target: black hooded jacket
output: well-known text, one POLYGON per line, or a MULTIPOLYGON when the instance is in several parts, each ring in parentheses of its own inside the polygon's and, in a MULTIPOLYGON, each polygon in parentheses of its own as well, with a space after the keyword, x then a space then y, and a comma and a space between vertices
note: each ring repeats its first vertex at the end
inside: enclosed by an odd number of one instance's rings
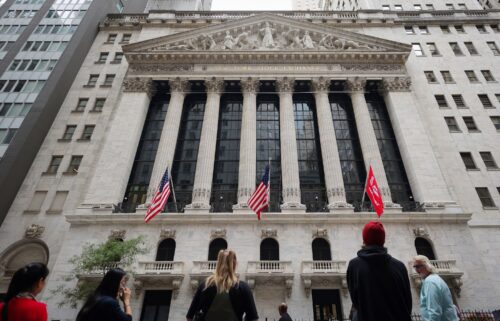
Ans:
POLYGON ((349 263, 347 271, 347 282, 352 302, 357 311, 357 321, 411 321, 412 300, 409 279, 407 269, 403 263, 391 257, 387 252, 386 248, 379 246, 368 246, 357 252, 358 257, 354 258, 349 263))

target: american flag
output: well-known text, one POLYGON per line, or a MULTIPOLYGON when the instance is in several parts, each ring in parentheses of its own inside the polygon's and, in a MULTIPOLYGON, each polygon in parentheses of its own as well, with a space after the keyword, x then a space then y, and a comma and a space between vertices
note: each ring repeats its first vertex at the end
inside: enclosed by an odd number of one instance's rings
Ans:
POLYGON ((160 183, 160 185, 156 193, 153 198, 152 203, 148 209, 145 218, 145 223, 147 223, 158 214, 162 212, 164 208, 170 194, 171 189, 170 188, 168 172, 168 166, 160 183))
POLYGON ((260 221, 261 212, 269 207, 269 203, 270 197, 269 198, 270 190, 270 170, 268 164, 265 169, 265 172, 263 176, 261 181, 257 187, 254 193, 252 194, 247 202, 247 204, 257 215, 260 221))

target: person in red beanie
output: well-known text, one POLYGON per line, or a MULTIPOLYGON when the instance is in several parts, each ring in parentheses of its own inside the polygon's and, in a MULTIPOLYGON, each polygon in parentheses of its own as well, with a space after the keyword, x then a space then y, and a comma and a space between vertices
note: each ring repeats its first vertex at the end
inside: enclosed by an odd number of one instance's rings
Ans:
POLYGON ((383 224, 377 221, 372 221, 365 225, 362 232, 363 246, 361 250, 357 252, 357 257, 350 261, 347 270, 347 281, 352 303, 356 313, 356 321, 411 321, 412 300, 408 273, 404 264, 390 256, 384 246, 385 240, 385 230, 383 224))

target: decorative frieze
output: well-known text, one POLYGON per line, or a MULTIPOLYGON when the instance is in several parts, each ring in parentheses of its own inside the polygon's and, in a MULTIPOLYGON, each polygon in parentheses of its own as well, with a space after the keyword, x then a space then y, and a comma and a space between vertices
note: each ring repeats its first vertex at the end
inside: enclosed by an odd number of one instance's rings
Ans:
POLYGON ((265 229, 263 229, 261 234, 261 238, 267 238, 271 237, 273 238, 277 238, 277 229, 269 228, 265 229))
POLYGON ((224 80, 220 78, 217 78, 213 77, 205 81, 205 85, 207 93, 220 93, 224 91, 224 80))
POLYGON ((349 91, 354 92, 362 92, 365 90, 366 82, 367 81, 366 78, 356 77, 352 78, 349 78, 347 81, 347 87, 349 91))
POLYGON ((32 224, 26 228, 25 233, 25 238, 32 239, 40 239, 45 230, 45 227, 40 225, 34 224, 32 224))
POLYGON ((124 92, 144 92, 148 94, 149 95, 151 95, 154 89, 154 84, 152 79, 150 78, 141 78, 137 77, 133 78, 129 77, 124 79, 123 84, 124 92))
POLYGON ((162 228, 160 232, 160 239, 165 239, 170 238, 175 239, 176 235, 176 230, 167 228, 162 228))
POLYGON ((170 80, 169 79, 169 84, 171 92, 176 92, 185 93, 189 91, 191 86, 189 81, 187 79, 183 79, 178 77, 177 78, 170 80))
POLYGON ((400 64, 365 64, 359 63, 357 64, 342 64, 341 66, 341 70, 344 71, 359 72, 368 71, 373 72, 371 71, 384 72, 401 72, 405 70, 404 65, 400 64))
POLYGON ((226 238, 226 233, 227 235, 226 229, 218 228, 216 229, 211 231, 211 239, 222 238, 226 238))
POLYGON ((383 89, 386 91, 411 91, 411 78, 409 77, 392 77, 390 78, 384 78, 382 84, 383 82, 383 89))
POLYGON ((136 74, 140 73, 153 74, 157 73, 174 72, 190 72, 194 70, 194 64, 167 64, 163 63, 159 64, 143 63, 132 63, 129 67, 132 73, 136 73, 136 74))
POLYGON ((110 235, 108 237, 109 240, 121 240, 125 239, 126 231, 127 230, 121 229, 115 229, 110 231, 110 235))

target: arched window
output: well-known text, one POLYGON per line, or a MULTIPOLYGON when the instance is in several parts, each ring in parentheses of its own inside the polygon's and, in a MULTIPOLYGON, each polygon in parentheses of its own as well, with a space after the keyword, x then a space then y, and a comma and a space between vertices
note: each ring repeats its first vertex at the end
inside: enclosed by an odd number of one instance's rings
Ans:
POLYGON ((175 250, 176 244, 175 240, 171 239, 172 238, 167 238, 160 242, 158 246, 157 254, 156 257, 156 261, 173 261, 174 259, 175 250))
POLYGON ((313 260, 317 261, 318 260, 325 260, 330 261, 331 259, 331 252, 329 243, 324 239, 322 238, 317 238, 313 240, 312 245, 313 256, 313 260))
POLYGON ((433 250, 431 243, 427 240, 421 237, 417 237, 415 240, 415 246, 417 254, 422 255, 424 255, 430 259, 428 260, 436 260, 436 257, 433 250))
POLYGON ((279 246, 278 242, 274 239, 270 238, 266 238, 261 242, 260 249, 260 260, 263 261, 271 260, 272 261, 279 261, 279 246))
POLYGON ((224 250, 228 248, 226 240, 225 240, 221 238, 217 238, 217 239, 212 240, 209 246, 209 251, 208 260, 211 261, 216 261, 220 250, 224 250))

